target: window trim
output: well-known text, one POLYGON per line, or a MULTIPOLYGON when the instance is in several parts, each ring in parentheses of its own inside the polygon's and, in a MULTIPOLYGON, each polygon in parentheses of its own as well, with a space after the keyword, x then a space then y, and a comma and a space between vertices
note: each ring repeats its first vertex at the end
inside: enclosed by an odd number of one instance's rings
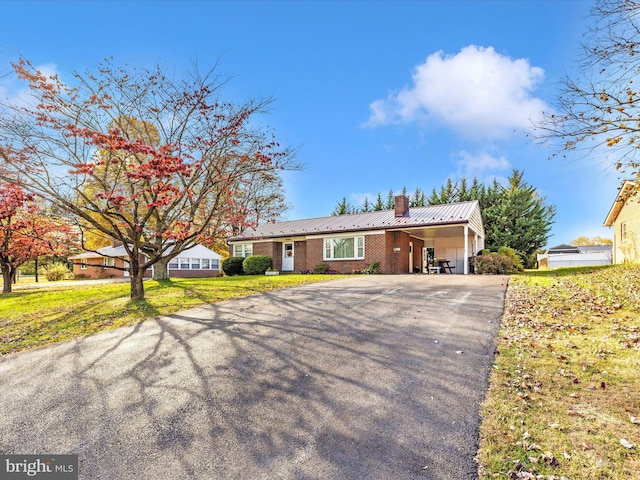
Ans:
POLYGON ((114 268, 115 266, 115 258, 113 257, 105 257, 103 260, 103 267, 108 268, 114 268))
POLYGON ((233 256, 236 257, 243 257, 245 258, 253 255, 253 243, 236 243, 238 244, 233 244, 233 256), (236 249, 240 247, 241 253, 241 255, 238 255, 236 249), (247 252, 248 248, 246 247, 249 247, 250 250, 251 251, 247 252))
POLYGON ((342 236, 323 237, 323 261, 361 260, 364 260, 366 255, 365 242, 365 235, 344 235, 342 236), (354 257, 341 257, 335 258, 334 243, 328 243, 338 239, 353 239, 354 243, 354 257), (359 249, 362 249, 362 256, 358 255, 359 249), (330 256, 327 255, 329 249, 330 256), (361 247, 359 244, 361 239, 361 247))
POLYGON ((626 230, 627 230, 626 226, 627 226, 626 222, 622 222, 620 226, 621 227, 620 234, 620 238, 621 242, 625 241, 627 236, 627 234, 626 230))
POLYGON ((168 269, 173 270, 220 270, 220 260, 216 258, 186 257, 174 257, 168 264, 168 269), (204 261, 208 261, 208 268, 203 266, 204 261), (197 262, 197 268, 193 268, 196 263, 193 262, 197 262))

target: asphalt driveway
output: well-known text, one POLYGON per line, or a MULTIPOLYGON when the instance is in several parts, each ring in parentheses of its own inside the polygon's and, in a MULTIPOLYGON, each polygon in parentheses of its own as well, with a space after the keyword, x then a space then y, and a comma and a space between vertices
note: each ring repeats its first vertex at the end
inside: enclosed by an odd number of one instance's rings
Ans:
POLYGON ((0 362, 0 454, 78 454, 80 479, 413 479, 476 479, 475 457, 479 422, 478 410, 485 391, 508 279, 489 276, 404 275, 400 276, 362 276, 261 294, 192 310, 97 335, 2 358, 0 362))

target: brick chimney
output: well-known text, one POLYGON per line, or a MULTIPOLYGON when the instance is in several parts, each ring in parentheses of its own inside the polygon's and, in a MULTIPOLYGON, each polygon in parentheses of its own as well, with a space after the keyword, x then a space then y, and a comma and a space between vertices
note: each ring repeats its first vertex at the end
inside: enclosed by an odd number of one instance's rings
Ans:
POLYGON ((409 200, 407 196, 403 195, 399 195, 395 197, 395 216, 400 217, 407 216, 409 212, 409 200))

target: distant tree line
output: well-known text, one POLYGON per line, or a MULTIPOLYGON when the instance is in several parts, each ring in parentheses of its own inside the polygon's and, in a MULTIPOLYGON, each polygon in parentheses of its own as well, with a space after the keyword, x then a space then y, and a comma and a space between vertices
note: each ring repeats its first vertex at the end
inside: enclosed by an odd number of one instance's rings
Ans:
MULTIPOLYGON (((464 177, 455 182, 450 177, 439 189, 433 188, 430 197, 419 187, 409 195, 405 186, 400 193, 410 198, 410 207, 417 207, 476 200, 479 202, 485 229, 485 248, 496 252, 500 247, 508 247, 516 250, 529 265, 536 253, 547 243, 556 212, 555 206, 546 204, 545 199, 537 193, 537 189, 524 181, 524 171, 514 170, 504 186, 496 180, 488 184, 483 184, 476 178, 470 181, 464 177)), ((385 201, 379 192, 373 204, 366 198, 360 207, 348 203, 345 196, 338 204, 331 215, 340 215, 393 209, 395 205, 395 194, 393 190, 389 190, 385 201)))

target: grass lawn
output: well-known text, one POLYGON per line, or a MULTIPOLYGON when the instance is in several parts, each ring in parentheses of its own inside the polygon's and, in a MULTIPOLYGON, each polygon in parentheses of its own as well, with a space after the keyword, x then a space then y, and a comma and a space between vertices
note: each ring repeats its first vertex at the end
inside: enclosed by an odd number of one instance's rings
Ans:
POLYGON ((65 285, 48 286, 35 289, 16 290, 12 293, 0 296, 0 356, 76 337, 89 335, 103 330, 132 324, 154 316, 172 313, 207 303, 212 303, 270 290, 345 277, 336 275, 280 275, 276 276, 243 276, 191 279, 177 279, 159 282, 145 280, 145 300, 133 302, 129 299, 129 283, 119 283, 92 285, 80 285, 70 281, 65 285))
POLYGON ((640 266, 613 266, 605 268, 585 268, 532 272, 512 277, 507 293, 504 313, 489 390, 482 408, 482 422, 478 457, 480 478, 603 479, 640 479, 640 266))

